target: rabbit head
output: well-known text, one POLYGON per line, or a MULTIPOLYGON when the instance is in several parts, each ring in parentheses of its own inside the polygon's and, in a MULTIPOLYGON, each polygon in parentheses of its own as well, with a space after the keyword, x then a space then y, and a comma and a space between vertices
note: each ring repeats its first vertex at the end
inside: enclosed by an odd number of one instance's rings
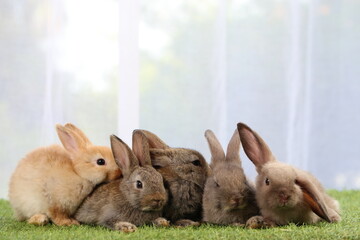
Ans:
POLYGON ((237 125, 243 147, 246 154, 256 167, 258 174, 256 182, 257 198, 258 203, 263 215, 269 215, 273 217, 277 223, 286 223, 290 221, 299 222, 311 222, 312 220, 308 219, 302 220, 302 216, 307 215, 307 211, 312 212, 329 222, 331 222, 325 200, 325 198, 331 198, 327 196, 318 180, 310 174, 306 172, 293 167, 287 164, 279 162, 272 153, 270 149, 263 139, 254 131, 242 122, 237 125))
POLYGON ((172 148, 163 142, 159 137, 154 134, 150 132, 145 130, 141 130, 146 136, 149 142, 152 165, 164 176, 165 180, 172 180, 181 179, 192 182, 199 186, 203 187, 209 170, 208 164, 204 158, 198 151, 190 149, 180 148, 172 148))
POLYGON ((118 178, 121 176, 121 172, 116 164, 112 153, 109 147, 93 145, 83 132, 71 123, 68 123, 63 126, 59 124, 56 125, 56 130, 59 138, 63 146, 68 153, 72 161, 75 172, 84 179, 86 179, 94 184, 98 184, 106 181, 110 181, 118 178))
POLYGON ((205 134, 211 153, 211 162, 212 176, 208 178, 206 185, 206 189, 211 193, 214 204, 216 201, 216 206, 226 211, 232 211, 236 209, 242 209, 246 207, 249 198, 254 199, 254 196, 249 196, 250 194, 254 195, 254 192, 249 185, 245 176, 241 163, 239 154, 240 146, 240 139, 237 129, 234 133, 228 145, 226 156, 219 141, 211 130, 207 130, 205 134))
POLYGON ((133 208, 139 209, 142 211, 161 211, 167 200, 167 195, 163 183, 162 175, 155 170, 152 166, 149 151, 149 146, 145 135, 140 131, 135 130, 133 133, 133 151, 120 139, 114 135, 111 136, 111 147, 117 164, 121 170, 123 175, 123 179, 121 182, 120 188, 133 208))
POLYGON ((165 185, 168 191, 169 197, 169 201, 166 212, 166 217, 173 221, 184 218, 188 218, 194 220, 200 220, 201 216, 202 206, 201 206, 203 190, 209 171, 209 167, 205 159, 198 151, 182 148, 173 148, 164 143, 157 135, 145 130, 141 130, 147 138, 149 143, 152 164, 157 171, 163 176, 165 185))

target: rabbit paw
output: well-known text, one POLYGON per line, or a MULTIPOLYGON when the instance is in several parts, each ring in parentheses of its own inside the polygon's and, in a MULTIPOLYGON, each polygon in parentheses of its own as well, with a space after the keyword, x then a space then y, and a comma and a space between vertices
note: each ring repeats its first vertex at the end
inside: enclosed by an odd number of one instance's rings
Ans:
POLYGON ((240 222, 237 222, 230 224, 231 226, 238 227, 245 227, 245 224, 239 223, 240 222))
POLYGON ((333 223, 340 222, 341 220, 341 219, 340 215, 336 214, 331 216, 330 217, 330 221, 333 223))
POLYGON ((331 209, 327 210, 330 212, 328 212, 329 214, 329 218, 331 223, 336 223, 341 221, 341 217, 338 212, 334 209, 329 208, 331 209))
POLYGON ((37 225, 39 226, 43 226, 49 223, 49 219, 47 215, 43 214, 37 214, 33 215, 29 220, 28 218, 28 223, 31 224, 37 225))
POLYGON ((52 219, 53 223, 59 226, 67 226, 76 225, 80 225, 80 224, 77 220, 70 218, 55 218, 57 219, 52 219))
POLYGON ((116 231, 117 230, 118 230, 122 232, 127 233, 135 232, 137 229, 137 228, 134 224, 127 222, 117 222, 114 227, 116 231))
POLYGON ((188 219, 181 219, 175 222, 175 226, 180 227, 182 227, 195 226, 195 227, 200 226, 200 222, 196 222, 188 219))
POLYGON ((254 216, 250 218, 249 218, 246 223, 246 227, 249 228, 254 229, 263 228, 264 226, 264 218, 261 216, 254 216))
POLYGON ((76 220, 72 218, 70 218, 68 213, 60 207, 58 207, 54 206, 49 209, 49 217, 54 224, 60 226, 67 226, 76 225, 80 225, 80 223, 76 220))
POLYGON ((249 219, 248 219, 246 223, 246 227, 249 228, 255 229, 264 228, 274 227, 277 225, 274 222, 268 219, 266 219, 262 216, 254 216, 249 219))
POLYGON ((154 221, 153 219, 153 223, 155 226, 162 227, 167 227, 171 224, 170 223, 167 219, 160 217, 158 219, 157 217, 154 221))

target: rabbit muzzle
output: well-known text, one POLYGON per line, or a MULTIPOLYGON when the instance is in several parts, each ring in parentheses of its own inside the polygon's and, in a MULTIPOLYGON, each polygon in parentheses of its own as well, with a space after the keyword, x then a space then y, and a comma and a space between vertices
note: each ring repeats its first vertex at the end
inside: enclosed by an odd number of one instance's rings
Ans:
POLYGON ((230 211, 232 210, 243 209, 247 206, 246 202, 244 202, 243 198, 235 197, 233 198, 232 198, 228 201, 228 205, 225 209, 225 210, 230 211))
POLYGON ((278 201, 281 207, 282 206, 286 206, 288 203, 290 199, 290 195, 288 194, 284 191, 279 191, 278 194, 278 201))
POLYGON ((143 198, 141 202, 142 207, 142 211, 161 211, 164 206, 166 202, 166 198, 163 194, 159 193, 154 193, 156 194, 151 194, 144 197, 143 198))

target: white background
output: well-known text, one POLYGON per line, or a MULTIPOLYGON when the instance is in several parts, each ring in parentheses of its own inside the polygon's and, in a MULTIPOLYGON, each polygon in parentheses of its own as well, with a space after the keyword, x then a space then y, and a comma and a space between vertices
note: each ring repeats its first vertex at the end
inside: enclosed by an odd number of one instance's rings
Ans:
MULTIPOLYGON (((147 129, 155 133, 171 146, 195 148, 209 160, 209 151, 204 136, 205 129, 212 129, 225 147, 238 122, 245 122, 262 136, 279 159, 310 171, 322 181, 326 188, 347 189, 360 189, 360 65, 360 1, 282 0, 203 0, 199 1, 185 0, 174 1, 162 0, 143 1, 107 0, 64 0, 22 1, 0 0, 0 198, 7 198, 8 181, 19 160, 34 148, 59 142, 54 127, 56 123, 71 122, 82 128, 95 144, 109 145, 109 135, 115 133, 129 143, 133 128, 147 129)), ((245 170, 252 179, 255 175, 253 164, 241 153, 245 170)))

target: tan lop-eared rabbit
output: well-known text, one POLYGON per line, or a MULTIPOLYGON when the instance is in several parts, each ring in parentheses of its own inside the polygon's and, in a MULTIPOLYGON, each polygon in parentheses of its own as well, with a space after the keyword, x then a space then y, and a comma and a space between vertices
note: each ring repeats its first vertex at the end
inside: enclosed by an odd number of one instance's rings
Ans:
POLYGON ((247 227, 254 228, 269 227, 291 223, 300 224, 310 224, 318 222, 323 219, 329 222, 337 222, 341 220, 339 213, 339 206, 338 202, 327 194, 321 184, 314 176, 307 172, 278 161, 272 153, 270 149, 263 139, 255 132, 242 122, 237 125, 243 147, 246 154, 256 167, 258 174, 256 181, 256 197, 262 216, 253 217, 247 221, 247 227))
POLYGON ((60 125, 56 125, 56 130, 63 146, 55 145, 36 149, 28 154, 20 161, 11 178, 9 188, 9 197, 10 203, 14 211, 15 218, 20 221, 27 221, 32 224, 43 225, 47 224, 50 220, 57 225, 67 225, 80 224, 72 216, 85 197, 90 193, 97 184, 113 180, 120 177, 121 171, 115 163, 110 147, 93 145, 83 132, 73 125, 68 123, 64 126, 60 125))

